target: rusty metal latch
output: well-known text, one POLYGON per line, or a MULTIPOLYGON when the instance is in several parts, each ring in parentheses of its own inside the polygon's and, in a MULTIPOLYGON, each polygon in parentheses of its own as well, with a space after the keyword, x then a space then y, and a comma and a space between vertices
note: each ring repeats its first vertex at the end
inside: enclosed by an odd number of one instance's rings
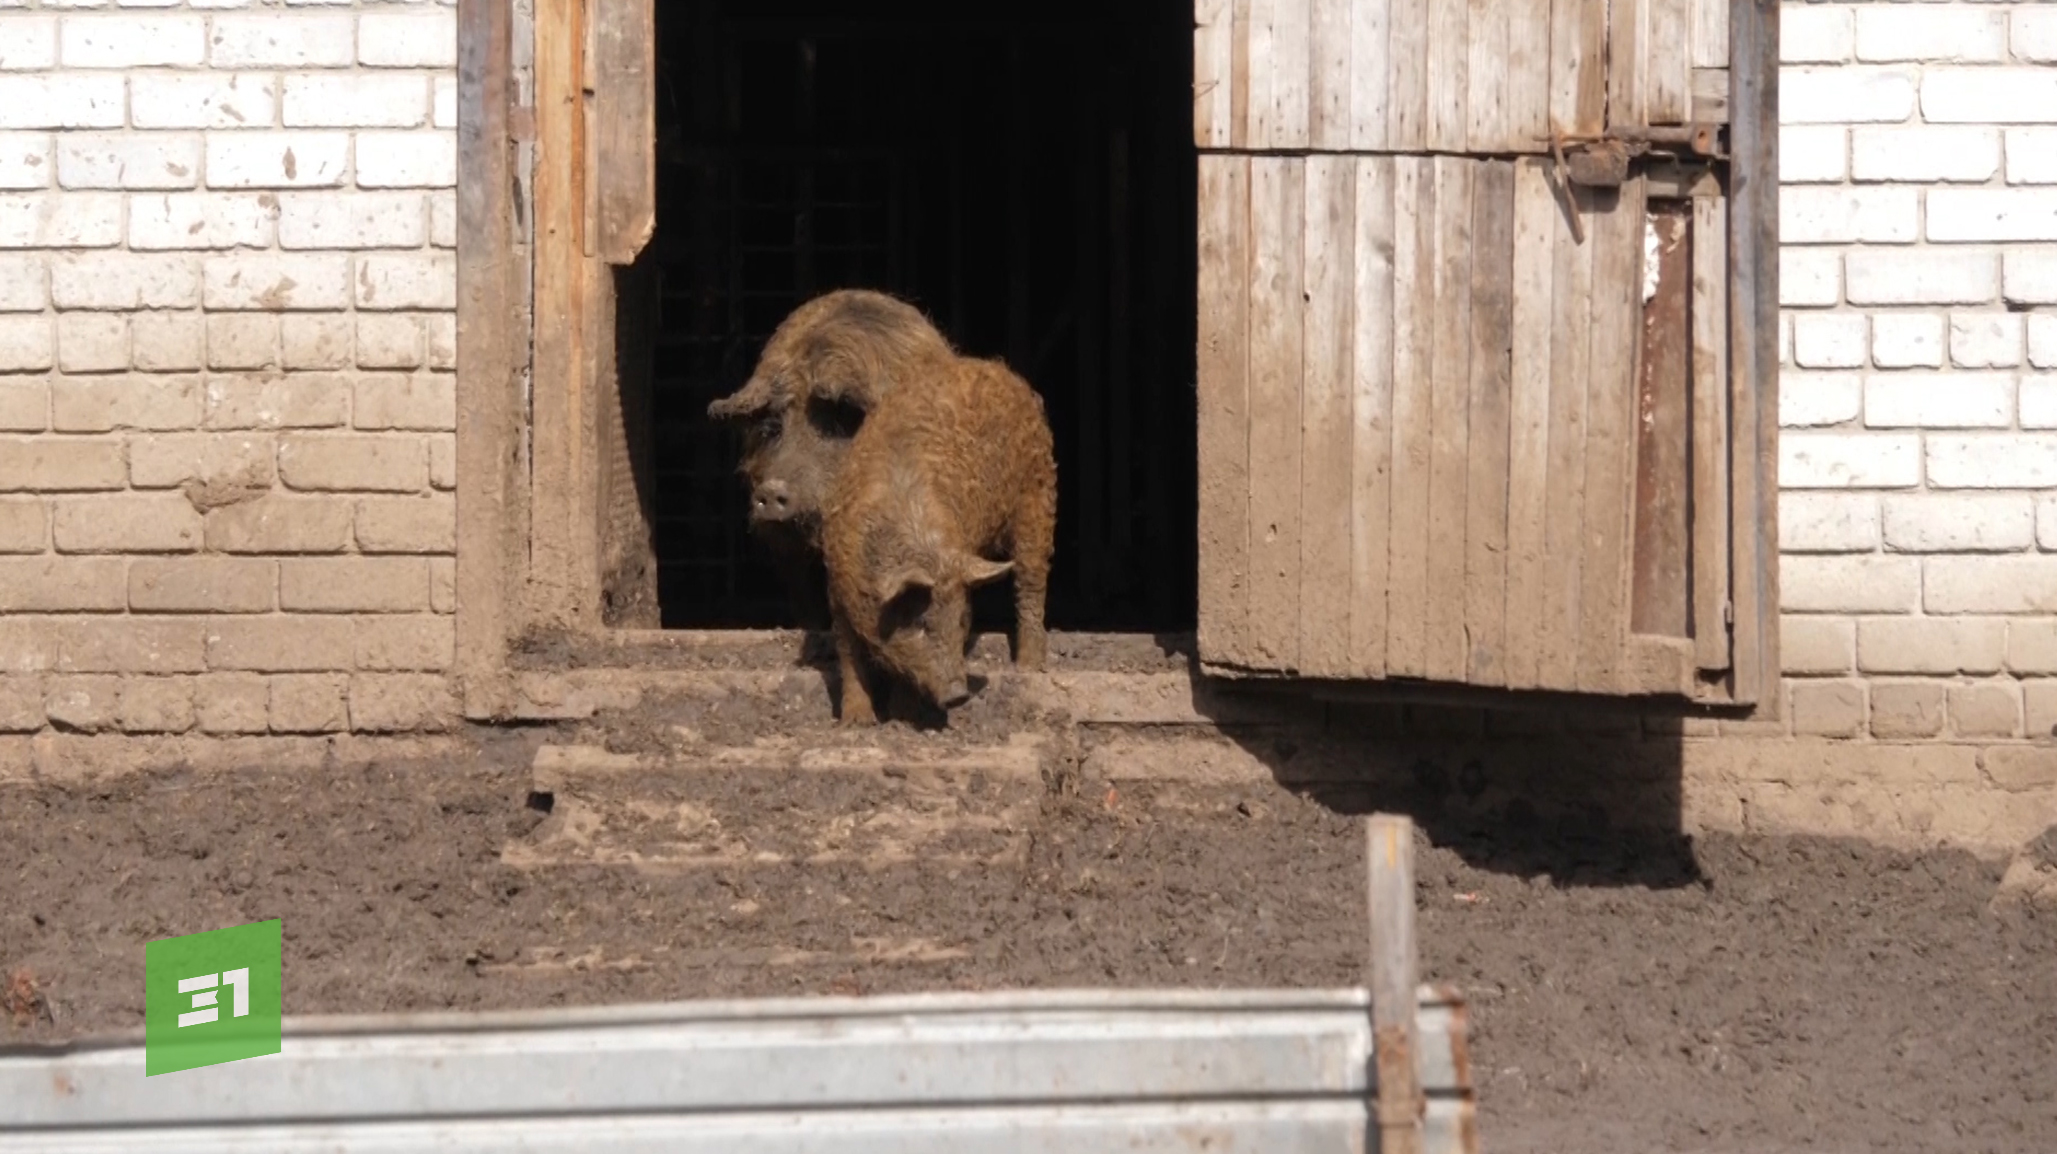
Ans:
POLYGON ((1685 125, 1614 130, 1594 136, 1574 136, 1554 130, 1544 142, 1549 144, 1560 174, 1574 184, 1589 187, 1618 187, 1627 182, 1634 161, 1649 154, 1710 159, 1724 159, 1722 124, 1698 123, 1685 125))

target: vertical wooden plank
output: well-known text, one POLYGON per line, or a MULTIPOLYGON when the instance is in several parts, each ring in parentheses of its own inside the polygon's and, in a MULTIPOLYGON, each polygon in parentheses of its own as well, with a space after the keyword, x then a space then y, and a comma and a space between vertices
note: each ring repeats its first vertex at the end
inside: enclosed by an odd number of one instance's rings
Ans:
POLYGON ((1388 121, 1390 128, 1388 146, 1397 151, 1419 151, 1428 148, 1429 94, 1428 54, 1430 39, 1429 29, 1432 0, 1390 0, 1390 17, 1388 62, 1390 73, 1388 121))
POLYGON ((1686 123, 1690 106, 1692 0, 1648 0, 1650 6, 1646 57, 1648 70, 1646 81, 1648 119, 1650 124, 1673 125, 1686 123))
POLYGON ((1606 123, 1609 129, 1640 127, 1648 123, 1647 87, 1650 7, 1652 0, 1613 0, 1607 9, 1608 41, 1605 63, 1606 79, 1606 123))
POLYGON ((585 327, 586 118, 584 108, 584 7, 578 0, 538 0, 535 9, 535 101, 538 140, 534 181, 534 312, 549 323, 539 324, 534 338, 535 378, 532 407, 531 506, 532 616, 562 623, 583 606, 578 594, 581 545, 593 541, 595 523, 580 516, 580 491, 592 473, 587 466, 587 429, 585 327))
POLYGON ((1635 396, 1643 258, 1644 210, 1641 181, 1632 181, 1617 190, 1604 190, 1590 230, 1594 250, 1593 293, 1585 466, 1585 555, 1582 561, 1579 661, 1579 688, 1592 692, 1619 692, 1628 635, 1631 490, 1635 396))
POLYGON ((1467 148, 1474 153, 1511 151, 1516 147, 1509 138, 1509 112, 1510 20, 1513 5, 1507 0, 1468 0, 1468 47, 1467 148))
POLYGON ((1726 123, 1729 118, 1729 72, 1726 68, 1714 69, 1693 69, 1690 81, 1691 116, 1694 121, 1704 123, 1726 123))
POLYGON ((1252 159, 1251 184, 1253 282, 1250 291, 1250 585, 1248 648, 1256 665, 1266 669, 1293 670, 1298 662, 1301 538, 1301 428, 1304 196, 1305 160, 1297 157, 1260 157, 1252 159))
POLYGON ((1638 355, 1633 493, 1630 626, 1634 633, 1685 639, 1690 635, 1691 613, 1689 535, 1689 418, 1692 264, 1689 243, 1690 205, 1679 201, 1652 202, 1646 217, 1646 235, 1654 239, 1654 250, 1643 253, 1637 329, 1638 355))
POLYGON ((1311 121, 1310 96, 1312 0, 1270 0, 1272 8, 1271 69, 1270 88, 1273 105, 1273 130, 1269 147, 1281 149, 1303 149, 1308 147, 1311 121))
POLYGON ((1389 40, 1394 0, 1353 0, 1349 3, 1351 44, 1350 147, 1363 153, 1388 149, 1393 133, 1391 125, 1392 85, 1389 40))
POLYGON ((1392 676, 1421 677, 1427 674, 1427 620, 1430 496, 1431 392, 1435 359, 1434 320, 1436 313, 1436 247, 1435 178, 1433 161, 1426 157, 1394 156, 1393 324, 1391 499, 1387 612, 1388 670, 1392 676))
POLYGON ((1387 157, 1358 157, 1356 164, 1352 366, 1351 372, 1352 476, 1350 665, 1355 676, 1373 678, 1386 674, 1387 607, 1393 437, 1395 253, 1394 159, 1387 157))
POLYGON ((1464 158, 1437 156, 1433 161, 1435 178, 1434 361, 1431 394, 1431 434, 1427 642, 1428 677, 1459 682, 1465 677, 1468 653, 1465 638, 1465 579, 1470 439, 1469 410, 1472 312, 1472 207, 1474 178, 1480 163, 1464 158))
POLYGON ((1242 156, 1201 155, 1198 160, 1198 252, 1199 570, 1198 642, 1203 662, 1247 665, 1244 638, 1249 576, 1249 460, 1248 332, 1250 273, 1250 159, 1242 156))
POLYGON ((1693 27, 1691 35, 1691 62, 1694 68, 1711 69, 1725 69, 1729 67, 1729 12, 1730 0, 1692 0, 1693 16, 1693 27))
POLYGON ((1248 18, 1244 23, 1243 43, 1248 65, 1237 77, 1248 91, 1246 138, 1237 146, 1258 150, 1266 150, 1276 147, 1278 106, 1273 93, 1274 84, 1280 79, 1274 51, 1274 11, 1280 0, 1238 0, 1238 4, 1247 3, 1248 18))
MULTIPOLYGON (((1583 245, 1577 242, 1562 208, 1553 219, 1553 255, 1547 491, 1547 520, 1545 528, 1545 611, 1539 621, 1538 654, 1540 687, 1564 690, 1576 688, 1581 576, 1585 539, 1584 510, 1587 386, 1591 340, 1593 275, 1591 235, 1583 245)), ((1577 212, 1590 213, 1594 192, 1574 187, 1570 193, 1577 212)))
POLYGON ((1607 0, 1551 0, 1550 118, 1559 130, 1569 134, 1590 136, 1603 131, 1606 121, 1607 0))
POLYGON ((1506 685, 1506 614, 1509 494, 1515 204, 1515 173, 1512 161, 1488 161, 1475 167, 1470 279, 1472 293, 1468 448, 1469 466, 1466 500, 1463 634, 1467 643, 1465 682, 1485 686, 1506 685))
POLYGON ((1234 34, 1231 0, 1195 0, 1193 93, 1194 143, 1200 149, 1222 149, 1232 145, 1230 120, 1233 90, 1232 69, 1234 34))
POLYGON ((1553 390, 1551 374, 1553 235, 1561 225, 1558 202, 1544 160, 1526 158, 1516 164, 1511 322, 1509 498, 1507 568, 1507 684, 1521 689, 1539 686, 1542 627, 1549 610, 1545 566, 1545 529, 1548 517, 1550 407, 1553 390))
POLYGON ((1354 117, 1353 94, 1357 79, 1353 75, 1352 0, 1307 0, 1310 12, 1308 101, 1310 122, 1309 147, 1324 151, 1348 151, 1352 146, 1354 117))
POLYGON ((1298 669, 1307 676, 1340 678, 1350 675, 1353 484, 1351 392, 1353 295, 1355 287, 1355 158, 1315 155, 1305 160, 1304 231, 1305 308, 1301 311, 1304 362, 1300 402, 1301 453, 1298 669))
POLYGON ((1692 543, 1693 634, 1696 663, 1701 670, 1716 671, 1731 668, 1730 631, 1725 618, 1729 595, 1729 442, 1728 427, 1727 250, 1726 203, 1708 196, 1695 200, 1691 240, 1693 275, 1691 306, 1692 342, 1692 543))
POLYGON ((1413 822, 1405 816, 1373 814, 1366 822, 1370 971, 1367 983, 1371 993, 1381 1154, 1419 1154, 1423 1102, 1417 1066, 1417 959, 1413 822))
POLYGON ((1503 150, 1533 152, 1548 135, 1551 104, 1551 0, 1509 0, 1509 46, 1505 69, 1507 74, 1503 150))
POLYGON ((1253 147, 1250 134, 1253 113, 1252 86, 1253 80, 1250 55, 1252 36, 1251 26, 1253 17, 1252 6, 1257 0, 1230 0, 1231 25, 1230 32, 1230 147, 1241 149, 1253 147))
POLYGON ((1428 89, 1427 147, 1434 151, 1460 153, 1468 148, 1468 116, 1470 43, 1469 28, 1469 5, 1467 0, 1434 0, 1429 9, 1427 77, 1428 89))
POLYGON ((633 263, 653 235, 656 221, 656 181, 655 148, 656 121, 654 0, 594 0, 592 104, 596 134, 594 156, 597 229, 596 255, 613 266, 633 263))
POLYGON ((1778 498, 1775 479, 1778 450, 1779 134, 1778 130, 1780 9, 1776 0, 1734 0, 1730 6, 1731 84, 1730 236, 1732 495, 1733 700, 1756 705, 1755 718, 1772 720, 1782 716, 1779 611, 1778 498))

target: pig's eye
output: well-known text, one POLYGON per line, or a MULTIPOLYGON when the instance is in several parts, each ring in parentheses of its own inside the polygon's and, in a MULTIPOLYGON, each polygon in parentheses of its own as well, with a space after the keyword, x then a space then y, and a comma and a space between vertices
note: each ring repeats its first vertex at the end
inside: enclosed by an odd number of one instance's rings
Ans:
POLYGON ((808 421, 823 436, 845 439, 854 436, 862 424, 865 416, 863 410, 848 402, 817 397, 810 399, 808 406, 808 421))

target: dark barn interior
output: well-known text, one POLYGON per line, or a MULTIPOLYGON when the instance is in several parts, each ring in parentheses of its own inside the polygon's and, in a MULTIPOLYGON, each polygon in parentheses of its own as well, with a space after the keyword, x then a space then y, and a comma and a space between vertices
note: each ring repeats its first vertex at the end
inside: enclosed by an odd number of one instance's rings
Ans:
MULTIPOLYGON (((748 534, 734 430, 708 421, 706 405, 742 384, 773 327, 804 299, 841 286, 889 290, 917 304, 967 354, 1002 357, 1042 393, 1056 439, 1060 480, 1059 539, 1047 618, 1054 629, 1142 632, 1191 629, 1195 615, 1195 155, 1191 139, 1191 0, 1046 3, 1025 11, 909 0, 670 0, 658 5, 659 226, 632 279, 656 294, 648 404, 625 404, 654 422, 654 524, 663 624, 675 628, 767 628, 791 624, 783 589, 748 534)), ((1012 620, 1005 582, 981 597, 980 627, 1005 628, 1012 620)))

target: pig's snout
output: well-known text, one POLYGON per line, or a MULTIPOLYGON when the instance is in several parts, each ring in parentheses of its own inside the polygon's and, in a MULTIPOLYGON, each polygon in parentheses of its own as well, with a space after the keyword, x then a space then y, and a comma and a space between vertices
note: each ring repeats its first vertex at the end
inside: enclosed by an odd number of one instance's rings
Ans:
POLYGON ((786 521, 793 516, 793 495, 790 486, 782 480, 770 479, 757 484, 752 495, 752 515, 754 519, 770 522, 786 521))
POLYGON ((967 682, 963 677, 959 677, 950 683, 941 697, 941 704, 946 708, 955 708, 964 704, 969 700, 971 695, 967 682))

